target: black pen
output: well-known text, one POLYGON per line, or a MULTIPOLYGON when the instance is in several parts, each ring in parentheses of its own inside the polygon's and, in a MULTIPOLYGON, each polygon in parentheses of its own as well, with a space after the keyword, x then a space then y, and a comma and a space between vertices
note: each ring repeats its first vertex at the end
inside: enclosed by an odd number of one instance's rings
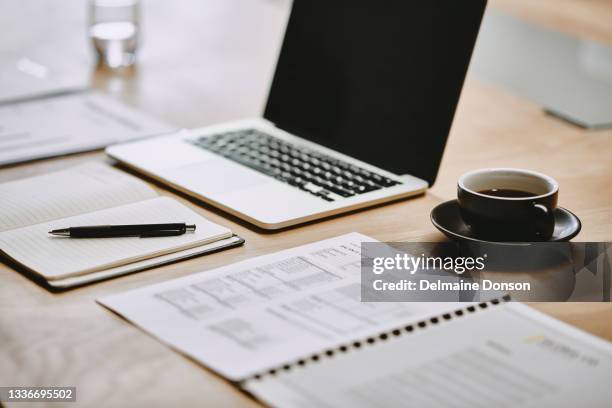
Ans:
POLYGON ((185 223, 166 223, 164 224, 115 225, 79 226, 49 231, 49 234, 74 238, 98 238, 121 237, 132 237, 136 236, 141 238, 150 237, 176 236, 195 231, 197 225, 189 225, 185 223))

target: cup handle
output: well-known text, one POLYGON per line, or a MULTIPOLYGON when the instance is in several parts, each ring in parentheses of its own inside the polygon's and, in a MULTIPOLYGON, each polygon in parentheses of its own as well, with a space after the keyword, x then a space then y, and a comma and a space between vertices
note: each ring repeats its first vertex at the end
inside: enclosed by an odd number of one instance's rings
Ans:
POLYGON ((535 216, 535 231, 538 235, 539 239, 543 241, 551 238, 553 234, 555 225, 555 221, 553 211, 549 210, 546 206, 538 203, 534 203, 532 208, 535 216))

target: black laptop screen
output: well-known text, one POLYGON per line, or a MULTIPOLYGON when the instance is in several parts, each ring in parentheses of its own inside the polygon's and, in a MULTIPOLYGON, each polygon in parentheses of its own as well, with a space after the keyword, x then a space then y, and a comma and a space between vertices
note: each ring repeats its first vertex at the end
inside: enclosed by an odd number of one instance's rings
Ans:
POLYGON ((295 0, 282 47, 264 116, 285 130, 397 174, 411 174, 433 183, 435 179, 487 0, 429 0, 421 1, 399 0, 295 0))

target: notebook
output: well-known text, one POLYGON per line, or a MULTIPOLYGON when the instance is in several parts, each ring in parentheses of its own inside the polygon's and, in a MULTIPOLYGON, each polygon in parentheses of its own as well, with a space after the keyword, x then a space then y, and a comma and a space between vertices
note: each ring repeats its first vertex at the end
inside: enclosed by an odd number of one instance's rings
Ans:
POLYGON ((583 406, 591 400, 603 407, 612 397, 607 383, 612 372, 612 348, 610 344, 548 317, 526 306, 498 300, 482 303, 369 303, 360 301, 361 243, 376 241, 359 233, 352 233, 232 264, 216 269, 102 298, 97 301, 171 347, 234 382, 236 386, 271 406, 294 407, 467 406, 561 406, 586 394, 590 399, 572 405, 583 406))
POLYGON ((103 163, 91 162, 61 171, 40 176, 0 184, 0 212, 3 216, 0 220, 0 251, 9 258, 40 277, 53 287, 64 288, 144 269, 239 244, 243 242, 241 238, 235 237, 229 229, 211 222, 172 198, 160 196, 144 182, 103 163), (196 225, 196 232, 170 237, 144 238, 132 237, 93 239, 75 239, 48 235, 51 229, 88 225, 164 223, 183 222, 196 225))

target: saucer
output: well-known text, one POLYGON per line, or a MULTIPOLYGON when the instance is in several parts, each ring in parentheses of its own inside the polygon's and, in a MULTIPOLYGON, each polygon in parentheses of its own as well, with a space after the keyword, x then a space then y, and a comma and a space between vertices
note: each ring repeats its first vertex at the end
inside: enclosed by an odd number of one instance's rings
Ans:
MULTIPOLYGON (((464 222, 460 214, 460 210, 457 200, 452 200, 443 203, 435 207, 431 213, 431 220, 435 227, 452 240, 478 242, 491 242, 485 240, 479 239, 464 222)), ((559 242, 568 241, 576 236, 581 231, 581 223, 577 216, 566 209, 559 207, 554 211, 555 225, 553 236, 547 242, 559 242)), ((504 242, 504 244, 522 244, 519 242, 504 242)))

